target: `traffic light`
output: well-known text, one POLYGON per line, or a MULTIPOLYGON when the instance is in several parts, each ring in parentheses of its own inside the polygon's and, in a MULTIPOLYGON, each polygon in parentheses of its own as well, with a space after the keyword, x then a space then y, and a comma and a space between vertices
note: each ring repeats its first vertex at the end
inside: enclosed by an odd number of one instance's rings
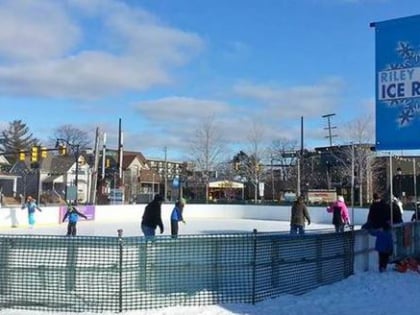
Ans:
POLYGON ((111 162, 110 158, 106 158, 106 163, 105 167, 108 168, 110 167, 111 162))
POLYGON ((46 147, 42 147, 41 150, 41 158, 47 158, 48 154, 48 151, 46 147))
POLYGON ((37 162, 39 158, 39 147, 37 146, 32 146, 31 149, 31 162, 37 162))
POLYGON ((19 161, 25 161, 26 157, 26 154, 24 150, 20 150, 19 153, 19 161))
POLYGON ((67 155, 67 147, 64 145, 60 145, 58 150, 60 155, 65 156, 63 155, 67 155))

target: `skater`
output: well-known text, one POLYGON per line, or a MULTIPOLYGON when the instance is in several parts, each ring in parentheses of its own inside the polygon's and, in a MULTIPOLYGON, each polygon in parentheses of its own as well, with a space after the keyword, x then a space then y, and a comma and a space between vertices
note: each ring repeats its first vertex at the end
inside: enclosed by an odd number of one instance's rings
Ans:
POLYGON ((416 212, 415 210, 411 218, 411 222, 413 222, 419 220, 420 220, 420 202, 417 202, 416 205, 416 212))
POLYGON ((67 232, 66 236, 76 236, 77 231, 76 226, 78 221, 78 217, 80 216, 86 219, 87 219, 87 216, 77 210, 74 204, 67 204, 67 210, 63 218, 62 222, 63 222, 68 218, 67 232))
POLYGON ((183 218, 183 210, 186 203, 185 199, 184 198, 180 198, 175 204, 175 206, 171 214, 171 234, 172 238, 176 238, 178 234, 179 226, 179 221, 183 222, 185 225, 185 222, 183 218))
POLYGON ((370 206, 366 223, 362 225, 362 229, 378 229, 383 227, 384 223, 390 222, 390 208, 389 204, 388 204, 383 201, 378 193, 373 193, 373 200, 370 206))
POLYGON ((397 197, 393 196, 392 203, 392 223, 394 224, 398 224, 403 223, 403 207, 402 203, 397 197))
POLYGON ((369 234, 376 237, 375 249, 378 253, 379 272, 383 272, 386 271, 389 260, 389 258, 393 253, 393 237, 391 229, 391 225, 387 222, 383 224, 382 229, 378 229, 374 230, 373 229, 369 230, 369 234))
POLYGON ((151 238, 152 240, 155 235, 155 231, 157 226, 159 226, 161 235, 164 230, 164 228, 161 216, 161 206, 163 199, 161 195, 157 194, 154 198, 145 208, 141 224, 141 229, 144 234, 146 238, 151 238))
POLYGON ((311 222, 311 221, 307 208, 304 202, 304 197, 300 196, 299 196, 295 202, 293 203, 291 211, 290 230, 290 234, 295 235, 297 234, 302 235, 305 233, 305 220, 307 220, 309 226, 311 222))
POLYGON ((42 209, 36 204, 36 200, 31 196, 29 195, 26 200, 26 203, 23 204, 21 208, 21 209, 25 209, 26 208, 28 212, 28 223, 30 228, 33 228, 35 224, 35 210, 42 212, 42 209))
POLYGON ((343 196, 338 196, 337 201, 336 201, 328 207, 327 208, 327 212, 334 214, 333 215, 332 220, 332 224, 334 225, 336 233, 337 232, 344 232, 345 225, 349 225, 350 223, 348 209, 345 203, 344 198, 343 196))

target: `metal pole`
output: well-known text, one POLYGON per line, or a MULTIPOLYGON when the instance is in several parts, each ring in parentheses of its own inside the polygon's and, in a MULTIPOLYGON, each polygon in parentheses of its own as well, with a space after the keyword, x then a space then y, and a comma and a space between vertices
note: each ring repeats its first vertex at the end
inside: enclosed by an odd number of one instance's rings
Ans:
POLYGON ((102 181, 104 181, 105 177, 106 158, 106 133, 104 133, 103 136, 103 141, 102 158, 102 181))
MULTIPOLYGON (((56 147, 58 147, 60 142, 63 143, 67 144, 71 149, 73 152, 76 165, 75 170, 75 177, 74 184, 76 189, 75 194, 75 201, 77 204, 78 200, 78 183, 79 163, 79 153, 80 145, 78 144, 74 144, 70 143, 65 139, 61 138, 57 138, 56 147)), ((66 199, 67 201, 67 197, 66 195, 66 199)), ((67 196, 67 191, 66 194, 67 196)))
POLYGON ((164 201, 166 201, 167 197, 167 148, 165 145, 164 150, 164 201))
POLYGON ((355 158, 354 145, 352 141, 351 146, 352 150, 351 159, 351 196, 352 220, 351 224, 354 224, 354 192, 355 176, 354 171, 355 173, 355 158))
POLYGON ((300 158, 298 156, 297 161, 297 196, 300 196, 301 194, 300 188, 301 178, 300 162, 300 158))
POLYGON ((390 188, 389 192, 390 198, 390 213, 391 225, 393 224, 393 220, 392 205, 393 187, 393 171, 392 158, 392 154, 390 151, 389 156, 389 169, 390 177, 389 175, 390 181, 390 188))
POLYGON ((253 232, 253 260, 252 279, 252 304, 254 305, 256 301, 256 274, 257 254, 257 229, 254 229, 253 232))
POLYGON ((414 209, 416 218, 416 222, 418 220, 417 205, 417 182, 416 165, 416 161, 414 156, 412 161, 413 163, 413 177, 414 195, 414 209))
POLYGON ((123 234, 123 230, 118 228, 117 233, 118 231, 119 251, 119 312, 121 313, 123 310, 123 271, 122 273, 123 265, 123 240, 122 238, 123 234))
POLYGON ((156 195, 155 194, 155 175, 153 172, 152 177, 152 196, 156 195))
POLYGON ((274 172, 273 159, 271 159, 271 173, 272 189, 272 199, 273 203, 275 199, 275 194, 274 179, 274 172))
POLYGON ((76 199, 75 202, 78 203, 78 182, 79 164, 79 146, 77 143, 76 147, 75 158, 76 162, 75 177, 75 188, 76 186, 75 199, 76 199))

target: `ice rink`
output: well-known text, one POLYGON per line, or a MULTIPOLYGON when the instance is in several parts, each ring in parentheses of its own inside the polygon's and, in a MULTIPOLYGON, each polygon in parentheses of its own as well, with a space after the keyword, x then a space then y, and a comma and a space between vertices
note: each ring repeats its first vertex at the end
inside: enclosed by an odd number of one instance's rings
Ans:
MULTIPOLYGON (((191 218, 186 220, 186 224, 180 223, 179 232, 180 235, 187 234, 208 234, 231 233, 241 233, 252 232, 255 228, 259 232, 280 232, 278 231, 288 232, 290 227, 290 223, 286 221, 268 220, 234 219, 202 218, 191 218)), ((93 221, 84 221, 82 218, 77 224, 77 235, 82 236, 117 236, 117 229, 123 229, 123 236, 142 236, 140 228, 140 219, 136 222, 121 221, 100 223, 93 221)), ((0 228, 0 234, 21 234, 44 235, 66 235, 67 222, 59 225, 47 224, 38 224, 33 228, 29 228, 25 223, 16 228, 6 227, 0 228)), ((309 232, 315 232, 318 230, 333 229, 332 224, 317 224, 313 223, 305 228, 309 232)), ((169 220, 164 220, 164 233, 161 235, 170 235, 170 224, 169 220)))

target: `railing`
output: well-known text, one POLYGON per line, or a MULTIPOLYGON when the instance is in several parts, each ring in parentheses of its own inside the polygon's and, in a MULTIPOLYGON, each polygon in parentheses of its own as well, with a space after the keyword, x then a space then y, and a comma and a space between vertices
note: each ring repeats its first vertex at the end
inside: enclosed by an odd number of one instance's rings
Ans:
MULTIPOLYGON (((17 235, 0 235, 0 308, 77 312, 118 312, 181 305, 203 305, 233 303, 255 303, 285 294, 299 295, 320 286, 342 280, 356 272, 372 269, 377 270, 377 255, 373 248, 375 239, 362 230, 339 233, 328 231, 312 231, 303 236, 292 236, 287 233, 258 233, 255 229, 253 233, 240 233, 179 236, 175 239, 168 237, 157 237, 152 241, 147 241, 142 237, 123 237, 121 230, 116 237, 79 237, 71 238, 55 236, 17 235)), ((419 229, 418 223, 408 223, 394 227, 395 247, 395 258, 420 254, 419 229)))
POLYGON ((353 246, 354 234, 350 232, 340 234, 330 233, 311 233, 304 236, 291 236, 285 233, 255 233, 198 235, 180 236, 176 239, 168 237, 158 237, 153 241, 147 241, 142 237, 82 237, 70 238, 53 236, 15 235, 0 235, 0 308, 78 312, 82 311, 99 312, 107 311, 118 312, 178 305, 202 305, 230 303, 254 303, 283 294, 301 294, 322 285, 342 280, 353 273, 353 246))

